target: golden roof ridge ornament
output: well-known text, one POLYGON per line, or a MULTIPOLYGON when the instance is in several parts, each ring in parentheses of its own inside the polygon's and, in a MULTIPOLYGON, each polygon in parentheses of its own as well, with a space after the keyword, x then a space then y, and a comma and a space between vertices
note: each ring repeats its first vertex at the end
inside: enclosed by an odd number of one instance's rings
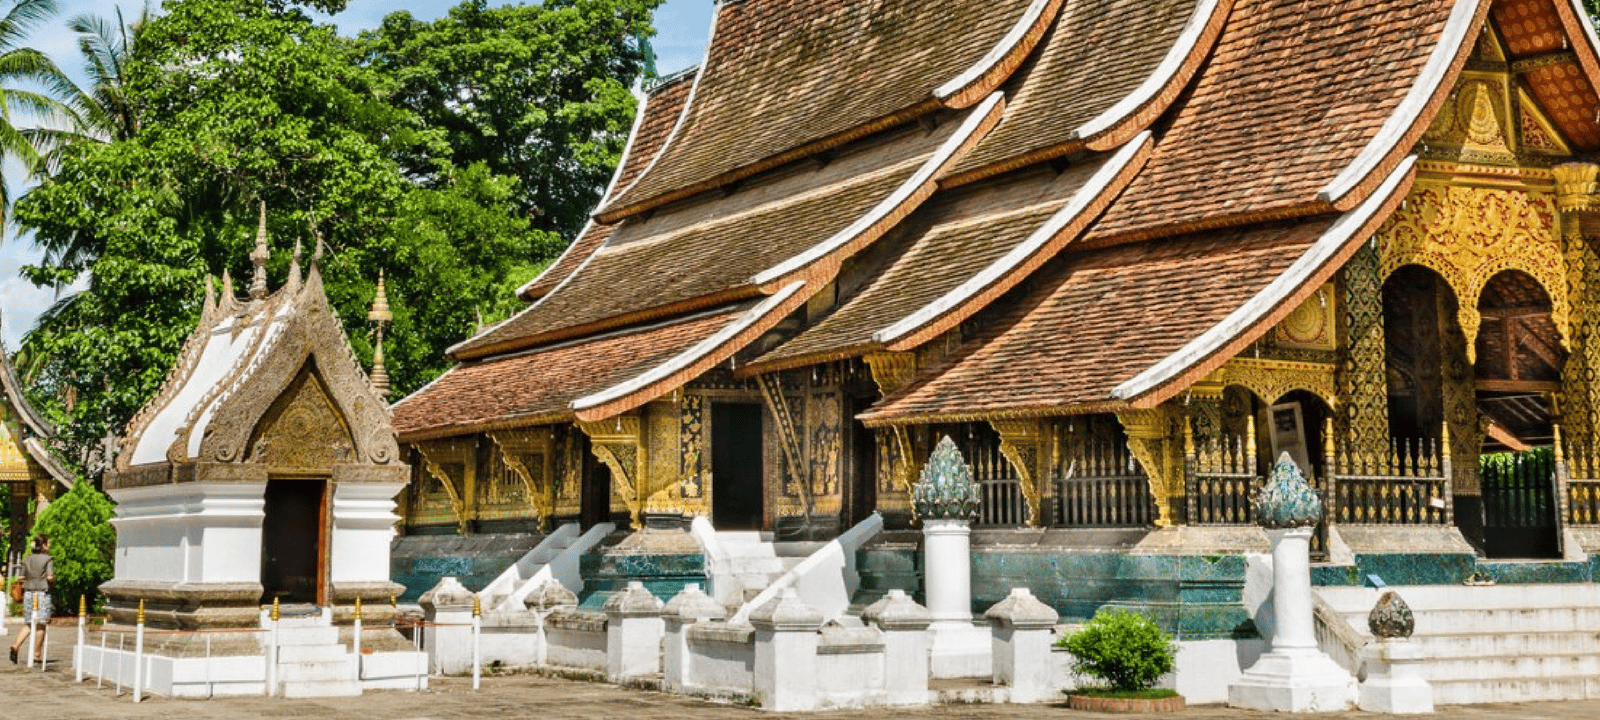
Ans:
POLYGON ((267 292, 267 282, 265 265, 270 258, 270 252, 267 241, 266 218, 266 205, 264 201, 259 202, 259 211, 258 230, 254 248, 250 255, 253 268, 249 297, 252 303, 258 303, 266 298, 267 292))
POLYGON ((369 379, 371 387, 376 394, 386 402, 390 392, 389 376, 386 370, 383 349, 384 328, 394 318, 386 296, 384 269, 380 268, 375 295, 368 319, 376 325, 372 371, 369 379))

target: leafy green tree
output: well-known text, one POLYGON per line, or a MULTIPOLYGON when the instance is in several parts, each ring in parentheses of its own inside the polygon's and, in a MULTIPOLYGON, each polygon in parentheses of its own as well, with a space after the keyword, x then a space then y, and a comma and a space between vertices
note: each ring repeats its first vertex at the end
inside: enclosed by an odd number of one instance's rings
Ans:
POLYGON ((114 572, 115 530, 109 521, 115 512, 111 500, 89 482, 80 481, 46 507, 39 515, 33 527, 32 536, 44 534, 49 536, 56 580, 51 590, 52 603, 60 612, 75 612, 80 596, 91 607, 97 606, 98 585, 111 579, 114 572))
POLYGON ((520 178, 514 199, 536 228, 574 237, 609 179, 631 126, 635 102, 628 85, 652 62, 646 39, 654 32, 649 19, 661 0, 549 0, 542 4, 489 7, 484 0, 467 0, 433 23, 417 20, 404 11, 388 15, 378 29, 361 34, 367 63, 396 84, 393 101, 416 114, 424 127, 444 132, 445 145, 418 146, 418 153, 401 157, 408 172, 429 184, 448 181, 455 169, 482 161, 493 173, 520 178))
POLYGON ((247 281, 259 201, 266 202, 275 247, 268 274, 274 287, 283 283, 293 239, 322 237, 329 247, 323 273, 330 296, 364 361, 371 359, 364 319, 379 269, 386 270, 396 320, 385 340, 386 359, 398 394, 421 386, 444 368, 443 350, 471 332, 476 309, 493 310, 513 268, 554 253, 560 242, 552 233, 533 230, 514 202, 518 179, 494 174, 482 163, 462 166, 436 182, 421 186, 403 172, 397 158, 444 154, 440 131, 425 128, 411 111, 388 101, 392 82, 362 62, 358 45, 293 8, 279 9, 255 0, 178 0, 138 29, 134 49, 120 67, 127 102, 139 108, 138 132, 109 143, 79 143, 17 206, 17 218, 44 246, 76 247, 24 270, 37 285, 58 286, 86 279, 88 289, 48 311, 23 341, 39 399, 62 435, 66 455, 91 475, 101 469, 90 462, 105 435, 120 433, 133 413, 153 396, 197 320, 206 281, 224 271, 247 281))

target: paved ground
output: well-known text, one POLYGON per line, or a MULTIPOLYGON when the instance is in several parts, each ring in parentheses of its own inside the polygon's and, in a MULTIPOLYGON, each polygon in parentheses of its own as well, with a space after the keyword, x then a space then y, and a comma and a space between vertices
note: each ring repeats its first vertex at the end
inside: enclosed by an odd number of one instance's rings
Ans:
MULTIPOLYGON (((135 705, 127 693, 119 695, 110 687, 96 688, 94 681, 74 684, 72 669, 66 663, 33 673, 0 657, 0 701, 6 706, 5 716, 41 720, 147 718, 163 720, 261 718, 381 718, 403 720, 491 719, 594 720, 632 715, 651 720, 763 720, 794 717, 821 720, 846 717, 920 720, 1055 717, 1063 713, 1086 720, 1127 717, 1076 712, 1052 705, 951 705, 927 708, 816 713, 797 715, 773 714, 746 707, 710 703, 674 695, 624 689, 613 686, 522 675, 485 678, 481 691, 472 692, 469 679, 434 678, 430 689, 419 693, 391 691, 371 692, 361 697, 318 700, 289 700, 254 697, 207 700, 177 700, 153 697, 135 705)), ((1600 717, 1600 701, 1449 707, 1443 712, 1453 720, 1593 720, 1600 717)), ((1172 717, 1178 720, 1267 720, 1283 716, 1214 706, 1192 707, 1172 717)), ((74 633, 71 628, 52 628, 51 656, 68 658, 74 633)), ((1295 717, 1318 718, 1373 718, 1378 716, 1354 712, 1295 717)))

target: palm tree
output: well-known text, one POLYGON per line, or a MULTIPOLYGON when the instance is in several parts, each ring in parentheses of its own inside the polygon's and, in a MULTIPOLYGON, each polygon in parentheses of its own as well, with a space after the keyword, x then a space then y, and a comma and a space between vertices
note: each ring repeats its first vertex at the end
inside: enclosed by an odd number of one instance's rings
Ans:
MULTIPOLYGON (((71 84, 48 57, 34 48, 19 46, 30 29, 57 12, 56 0, 15 0, 15 4, 0 20, 0 157, 14 157, 31 170, 39 166, 40 156, 29 130, 17 126, 18 113, 48 122, 65 117, 67 107, 47 94, 16 86, 19 82, 37 84, 56 90, 71 84)), ((0 177, 0 228, 6 223, 11 199, 11 189, 0 177)))

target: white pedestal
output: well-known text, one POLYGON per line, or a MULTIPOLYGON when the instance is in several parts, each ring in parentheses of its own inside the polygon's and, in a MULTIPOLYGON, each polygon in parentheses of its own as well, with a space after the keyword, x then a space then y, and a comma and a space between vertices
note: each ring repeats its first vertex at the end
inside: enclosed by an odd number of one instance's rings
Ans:
POLYGON ((1354 677, 1320 650, 1315 640, 1309 566, 1309 540, 1312 530, 1308 527, 1267 530, 1273 549, 1273 592, 1272 607, 1277 623, 1270 650, 1229 687, 1229 706, 1255 709, 1292 712, 1332 711, 1348 709, 1356 701, 1356 683, 1354 677))
POLYGON ((992 674, 992 634, 989 628, 968 622, 952 621, 934 622, 929 628, 930 669, 932 678, 990 678, 992 674))
POLYGON ((1360 684, 1358 707, 1363 711, 1395 714, 1417 714, 1434 712, 1432 686, 1421 676, 1422 649, 1408 640, 1381 640, 1364 648, 1363 657, 1367 670, 1367 679, 1360 684))

